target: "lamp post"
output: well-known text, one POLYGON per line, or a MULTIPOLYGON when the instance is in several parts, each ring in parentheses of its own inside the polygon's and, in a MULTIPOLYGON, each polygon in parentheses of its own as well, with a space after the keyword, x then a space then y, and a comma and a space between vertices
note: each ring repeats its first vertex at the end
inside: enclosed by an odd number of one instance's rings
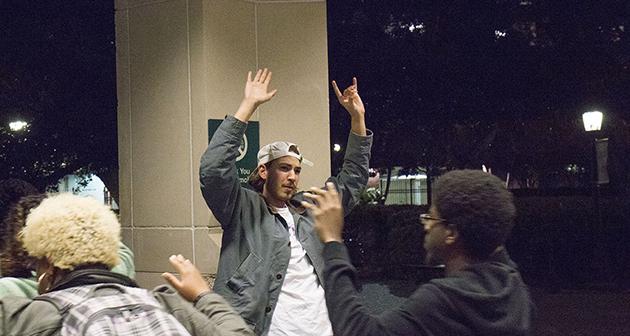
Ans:
POLYGON ((602 126, 603 118, 603 113, 599 111, 590 111, 583 113, 582 117, 585 131, 594 135, 593 152, 595 156, 593 161, 594 171, 594 185, 593 196, 596 215, 596 227, 592 228, 592 232, 591 236, 594 240, 593 249, 593 260, 596 270, 600 271, 600 275, 605 274, 607 261, 603 253, 603 231, 602 216, 600 204, 600 186, 609 182, 607 167, 607 154, 608 138, 602 138, 598 137, 600 131, 602 126))
POLYGON ((603 184, 609 183, 608 170, 607 168, 608 164, 608 138, 603 138, 599 137, 603 119, 603 113, 599 111, 592 111, 583 113, 583 123, 586 132, 590 132, 594 134, 594 139, 595 169, 594 173, 595 179, 595 185, 598 187, 603 184))

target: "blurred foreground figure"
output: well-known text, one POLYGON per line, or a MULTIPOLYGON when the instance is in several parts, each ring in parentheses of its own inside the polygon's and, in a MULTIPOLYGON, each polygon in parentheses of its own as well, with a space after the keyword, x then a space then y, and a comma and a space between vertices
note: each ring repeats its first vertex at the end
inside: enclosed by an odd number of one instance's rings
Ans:
POLYGON ((151 291, 139 288, 135 282, 126 276, 109 271, 119 262, 120 225, 114 213, 106 206, 94 199, 80 197, 69 194, 61 194, 44 199, 28 216, 21 237, 25 250, 36 262, 39 295, 32 299, 17 297, 6 297, 0 300, 0 330, 3 335, 225 335, 248 335, 252 334, 238 314, 218 295, 211 292, 207 284, 193 264, 182 256, 171 256, 169 261, 180 275, 181 280, 169 273, 162 274, 172 286, 160 286, 151 291))
POLYGON ((434 190, 433 201, 428 214, 421 215, 420 219, 425 231, 424 244, 428 264, 445 264, 446 276, 423 284, 399 307, 376 316, 368 314, 360 299, 354 284, 356 271, 350 263, 347 251, 342 242, 343 217, 337 193, 332 186, 328 186, 328 191, 316 188, 311 189, 311 198, 315 204, 302 203, 314 213, 318 234, 325 245, 323 253, 325 261, 325 290, 329 313, 335 335, 529 335, 533 308, 528 291, 515 265, 503 247, 512 229, 515 210, 511 193, 505 189, 502 181, 490 174, 474 170, 451 171, 439 178, 434 190))

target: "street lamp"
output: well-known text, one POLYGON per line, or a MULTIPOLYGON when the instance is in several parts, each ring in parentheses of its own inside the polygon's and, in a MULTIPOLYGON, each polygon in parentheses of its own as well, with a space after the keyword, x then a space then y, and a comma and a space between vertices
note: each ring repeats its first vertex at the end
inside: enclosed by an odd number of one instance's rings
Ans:
POLYGON ((608 138, 600 138, 598 133, 601 129, 603 120, 603 113, 599 111, 584 112, 582 116, 584 128, 586 132, 593 132, 595 135, 594 139, 595 141, 594 145, 595 151, 595 174, 596 178, 595 181, 598 188, 602 184, 609 184, 608 170, 607 172, 608 150, 608 138))
POLYGON ((599 111, 588 111, 590 112, 586 112, 582 115, 584 127, 587 132, 593 131, 597 131, 601 130, 601 127, 603 119, 603 113, 599 111))
POLYGON ((603 118, 603 113, 599 111, 584 112, 582 116, 585 132, 594 134, 594 153, 595 157, 594 164, 594 191, 593 196, 596 213, 597 227, 592 229, 591 237, 594 241, 592 245, 593 247, 593 261, 595 264, 595 269, 599 271, 599 276, 605 274, 608 263, 605 255, 601 255, 604 253, 603 235, 605 234, 602 222, 602 214, 600 204, 600 185, 609 183, 607 167, 608 155, 608 138, 599 138, 598 136, 601 129, 603 118))

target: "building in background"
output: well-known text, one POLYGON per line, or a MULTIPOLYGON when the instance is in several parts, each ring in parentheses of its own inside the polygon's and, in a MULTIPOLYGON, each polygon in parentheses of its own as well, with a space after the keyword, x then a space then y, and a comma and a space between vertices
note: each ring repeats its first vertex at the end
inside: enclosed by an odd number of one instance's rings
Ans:
MULTIPOLYGON (((395 204, 401 204, 424 205, 428 203, 427 174, 420 172, 411 172, 400 167, 394 167, 391 171, 391 177, 389 189, 387 193, 385 203, 386 205, 395 204)), ((379 185, 378 187, 383 194, 387 187, 387 173, 380 175, 379 185)))
POLYGON ((96 175, 90 175, 83 178, 76 175, 67 175, 60 180, 57 186, 57 192, 70 192, 76 195, 88 197, 92 197, 103 202, 103 204, 109 205, 115 212, 119 210, 118 204, 115 201, 110 192, 101 179, 96 175))

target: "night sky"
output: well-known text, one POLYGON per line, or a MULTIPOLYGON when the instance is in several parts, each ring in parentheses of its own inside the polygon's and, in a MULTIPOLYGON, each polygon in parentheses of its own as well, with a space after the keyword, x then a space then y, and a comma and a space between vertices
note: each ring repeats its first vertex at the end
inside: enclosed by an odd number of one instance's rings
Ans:
POLYGON ((22 178, 37 184, 40 188, 53 183, 61 177, 79 170, 96 172, 106 178, 117 170, 116 93, 114 9, 112 1, 1 1, 0 6, 0 69, 0 142, 2 149, 0 160, 0 175, 22 178), (21 132, 8 131, 8 121, 22 119, 31 125, 21 132))

